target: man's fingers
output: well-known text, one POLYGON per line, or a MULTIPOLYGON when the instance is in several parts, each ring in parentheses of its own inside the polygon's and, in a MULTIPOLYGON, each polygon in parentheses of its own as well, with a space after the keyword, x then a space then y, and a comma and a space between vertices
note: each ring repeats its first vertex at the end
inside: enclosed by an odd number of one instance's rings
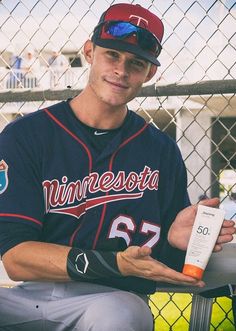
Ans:
POLYGON ((229 243, 233 240, 233 235, 229 234, 221 236, 219 236, 217 240, 216 244, 220 245, 224 244, 229 243))
POLYGON ((216 244, 214 247, 213 253, 214 252, 215 253, 219 252, 223 249, 221 244, 216 244))
POLYGON ((226 243, 232 241, 234 235, 236 231, 235 226, 234 228, 235 224, 234 221, 231 221, 225 220, 221 229, 220 234, 217 239, 217 244, 221 244, 226 243))
POLYGON ((224 228, 234 227, 235 226, 235 222, 232 220, 224 220, 223 225, 224 228))
POLYGON ((233 220, 224 220, 223 225, 227 227, 234 226, 235 225, 235 221, 233 220))
POLYGON ((145 256, 149 256, 150 255, 152 251, 150 247, 146 246, 142 246, 144 247, 140 247, 139 250, 140 256, 145 257, 145 256))
POLYGON ((178 285, 193 286, 199 287, 201 288, 205 286, 205 283, 203 281, 197 280, 186 281, 180 280, 175 280, 171 278, 164 278, 166 279, 162 280, 164 282, 178 285))
POLYGON ((212 198, 208 199, 202 200, 198 203, 201 205, 203 205, 211 207, 218 207, 220 203, 220 199, 218 198, 212 198))
POLYGON ((150 255, 152 251, 150 247, 146 246, 141 247, 135 246, 131 246, 127 248, 123 253, 128 256, 132 257, 136 259, 142 258, 150 255))
POLYGON ((183 285, 192 286, 203 287, 206 285, 205 284, 202 280, 198 280, 192 277, 185 275, 170 268, 164 265, 162 265, 163 269, 162 272, 162 276, 160 272, 160 275, 157 280, 158 281, 168 282, 169 283, 183 285))

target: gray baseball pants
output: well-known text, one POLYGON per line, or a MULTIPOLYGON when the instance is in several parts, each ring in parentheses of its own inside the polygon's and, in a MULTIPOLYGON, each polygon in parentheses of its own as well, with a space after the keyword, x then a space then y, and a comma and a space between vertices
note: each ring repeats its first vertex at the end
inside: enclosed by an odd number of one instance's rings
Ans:
POLYGON ((142 296, 108 287, 89 283, 75 282, 58 283, 50 282, 26 282, 11 288, 0 288, 0 331, 152 331, 153 327, 153 320, 151 312, 147 304, 147 300, 146 296, 142 296))

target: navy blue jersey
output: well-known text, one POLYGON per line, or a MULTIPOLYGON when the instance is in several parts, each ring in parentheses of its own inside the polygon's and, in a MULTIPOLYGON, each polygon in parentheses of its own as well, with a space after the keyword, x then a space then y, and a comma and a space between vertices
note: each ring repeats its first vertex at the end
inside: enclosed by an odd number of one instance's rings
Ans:
POLYGON ((186 170, 179 150, 175 142, 165 134, 146 122, 134 112, 129 111, 124 123, 99 154, 86 131, 71 109, 68 102, 61 102, 55 105, 28 115, 9 124, 0 135, 0 253, 2 254, 21 241, 34 240, 96 250, 100 243, 116 237, 122 237, 128 245, 147 245, 153 249, 154 254, 157 258, 168 230, 177 213, 189 204, 186 183, 186 170), (18 240, 14 241, 17 232, 18 240), (17 230, 14 233, 14 224, 17 230))

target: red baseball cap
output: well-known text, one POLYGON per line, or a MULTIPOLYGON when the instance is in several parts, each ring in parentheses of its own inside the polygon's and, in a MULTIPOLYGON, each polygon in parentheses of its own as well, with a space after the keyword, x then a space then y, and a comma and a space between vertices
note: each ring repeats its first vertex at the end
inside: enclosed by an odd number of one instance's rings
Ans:
MULTIPOLYGON (((102 15, 98 24, 95 28, 93 33, 92 40, 96 45, 107 48, 130 52, 160 67, 160 63, 157 58, 161 50, 161 43, 164 32, 164 27, 162 21, 154 14, 147 9, 139 5, 120 3, 110 6, 102 15), (118 37, 109 31, 108 24, 115 24, 123 22, 129 23, 137 30, 132 33, 126 33, 123 38, 118 37)), ((127 27, 126 25, 120 26, 123 32, 123 26, 127 27)), ((111 31, 116 31, 117 27, 111 31)))

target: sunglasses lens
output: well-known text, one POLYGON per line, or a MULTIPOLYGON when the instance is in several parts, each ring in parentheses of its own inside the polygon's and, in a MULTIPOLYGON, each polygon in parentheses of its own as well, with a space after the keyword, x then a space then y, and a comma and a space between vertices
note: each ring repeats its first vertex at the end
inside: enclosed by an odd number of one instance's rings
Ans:
POLYGON ((146 30, 131 24, 132 23, 124 22, 116 22, 113 21, 106 23, 104 28, 106 33, 118 39, 124 39, 132 35, 135 35, 138 43, 141 48, 152 51, 153 52, 157 55, 159 54, 161 50, 161 46, 157 39, 148 31, 146 30))
POLYGON ((159 47, 156 38, 153 37, 149 32, 145 31, 142 30, 140 34, 139 43, 142 48, 145 49, 152 51, 156 53, 159 51, 159 47))
POLYGON ((114 37, 121 38, 125 38, 130 35, 133 34, 137 33, 137 27, 134 26, 129 23, 124 22, 120 22, 114 23, 116 22, 109 22, 105 28, 105 31, 110 34, 114 37))

